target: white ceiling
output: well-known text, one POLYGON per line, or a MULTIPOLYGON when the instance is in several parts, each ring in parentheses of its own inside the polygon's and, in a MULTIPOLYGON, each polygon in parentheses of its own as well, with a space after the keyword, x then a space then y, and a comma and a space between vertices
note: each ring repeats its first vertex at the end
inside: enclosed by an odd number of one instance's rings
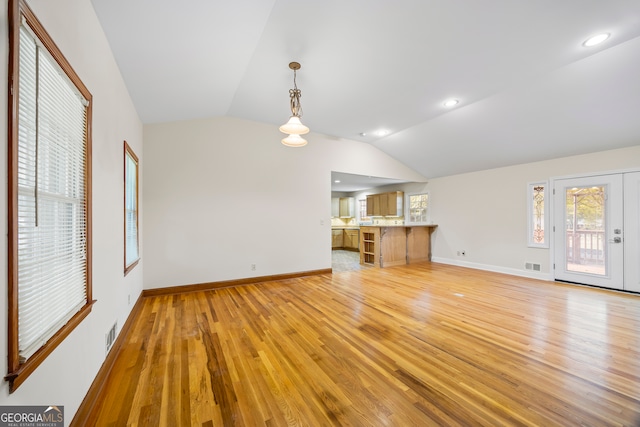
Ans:
POLYGON ((378 187, 395 184, 405 183, 407 181, 395 179, 371 176, 365 176, 332 171, 331 176, 331 187, 332 191, 349 193, 364 190, 372 189, 378 187))
MULTIPOLYGON (((293 85, 293 74, 287 64, 294 60, 303 64, 296 81, 302 92, 303 121, 313 132, 370 143, 429 178, 640 144, 640 0, 307 0, 92 0, 142 122, 151 123, 228 115, 280 126, 290 116, 288 91, 293 85), (604 44, 586 49, 581 42, 600 31, 612 33, 604 44), (461 100, 456 108, 443 108, 443 101, 451 96, 461 100), (388 137, 373 136, 378 128, 390 131, 388 137)), ((313 133, 307 139, 313 144, 313 133)))

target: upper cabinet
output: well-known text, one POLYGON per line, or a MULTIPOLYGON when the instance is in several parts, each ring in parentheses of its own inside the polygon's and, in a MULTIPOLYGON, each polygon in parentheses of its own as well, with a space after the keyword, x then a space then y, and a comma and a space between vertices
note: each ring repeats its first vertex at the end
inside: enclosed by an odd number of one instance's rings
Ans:
POLYGON ((404 192, 400 191, 392 192, 369 195, 367 197, 367 216, 380 216, 403 217, 403 206, 404 192))
POLYGON ((331 201, 331 216, 334 217, 339 217, 339 206, 340 208, 339 198, 332 198, 331 201))
POLYGON ((355 217, 355 199, 352 197, 345 198, 339 198, 339 216, 342 217, 351 218, 355 217))
POLYGON ((343 197, 341 198, 332 198, 332 217, 351 218, 355 217, 355 199, 352 197, 343 197))

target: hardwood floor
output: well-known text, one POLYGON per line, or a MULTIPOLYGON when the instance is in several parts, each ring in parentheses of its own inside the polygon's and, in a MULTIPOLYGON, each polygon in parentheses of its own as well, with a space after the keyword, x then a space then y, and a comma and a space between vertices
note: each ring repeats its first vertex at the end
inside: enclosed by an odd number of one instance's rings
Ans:
POLYGON ((182 426, 322 426, 339 425, 368 426, 477 426, 636 426, 640 418, 640 296, 571 285, 558 284, 431 263, 380 269, 373 268, 202 292, 146 298, 107 383, 105 393, 93 413, 97 425, 182 426))

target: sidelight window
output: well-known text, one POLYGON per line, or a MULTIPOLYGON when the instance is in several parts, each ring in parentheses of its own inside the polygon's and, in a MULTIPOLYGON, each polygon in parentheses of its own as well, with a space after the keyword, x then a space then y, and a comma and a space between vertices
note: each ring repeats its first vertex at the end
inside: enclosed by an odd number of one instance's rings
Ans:
POLYGON ((547 182, 537 182, 528 185, 527 211, 528 213, 528 247, 549 248, 548 225, 548 207, 547 182))

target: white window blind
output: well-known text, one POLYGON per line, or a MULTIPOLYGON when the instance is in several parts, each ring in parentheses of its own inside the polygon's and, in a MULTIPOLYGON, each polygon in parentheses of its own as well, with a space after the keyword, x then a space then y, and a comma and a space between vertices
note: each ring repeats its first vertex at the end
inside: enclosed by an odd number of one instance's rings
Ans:
POLYGON ((26 360, 51 338, 65 323, 87 303, 87 256, 86 249, 87 221, 86 197, 87 125, 86 102, 45 49, 40 47, 30 31, 23 25, 20 30, 18 120, 18 348, 21 362, 26 360))

